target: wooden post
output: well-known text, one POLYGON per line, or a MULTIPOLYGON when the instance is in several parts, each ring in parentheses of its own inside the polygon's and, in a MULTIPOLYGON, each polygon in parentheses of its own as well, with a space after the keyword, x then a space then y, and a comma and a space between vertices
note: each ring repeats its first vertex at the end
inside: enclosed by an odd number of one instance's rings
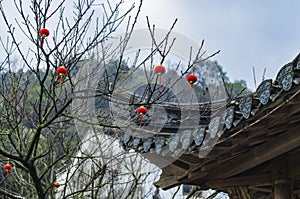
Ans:
POLYGON ((286 157, 280 157, 271 161, 271 170, 273 186, 273 199, 292 199, 291 182, 289 178, 289 171, 288 158, 286 157))
POLYGON ((273 198, 276 199, 290 199, 292 198, 291 189, 291 184, 289 180, 278 180, 274 182, 273 189, 273 198))

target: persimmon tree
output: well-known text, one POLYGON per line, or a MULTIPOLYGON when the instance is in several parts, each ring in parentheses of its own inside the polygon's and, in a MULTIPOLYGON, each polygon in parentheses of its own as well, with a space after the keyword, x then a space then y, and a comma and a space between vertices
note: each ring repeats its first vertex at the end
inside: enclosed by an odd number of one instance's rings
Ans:
MULTIPOLYGON (((95 198, 99 197, 110 198, 146 198, 158 193, 151 185, 157 177, 159 169, 145 161, 141 156, 131 151, 122 150, 120 145, 129 150, 123 143, 127 132, 148 121, 146 115, 137 115, 136 108, 144 104, 149 107, 167 102, 177 103, 176 96, 166 90, 179 84, 187 87, 175 95, 190 96, 192 90, 201 93, 197 97, 206 102, 208 98, 221 95, 214 93, 220 90, 217 83, 213 96, 205 95, 207 90, 196 81, 187 83, 185 78, 201 63, 218 53, 206 56, 202 51, 203 43, 192 53, 192 49, 188 49, 189 55, 183 68, 181 62, 171 63, 164 77, 167 87, 157 86, 162 71, 153 72, 154 64, 166 64, 176 41, 171 36, 176 20, 160 41, 155 38, 157 31, 148 21, 148 35, 150 42, 149 53, 141 60, 142 54, 139 50, 130 61, 125 55, 127 45, 132 36, 139 16, 143 1, 129 6, 124 6, 122 1, 113 4, 111 1, 81 0, 68 1, 34 0, 27 2, 20 0, 0 0, 1 23, 5 25, 6 33, 1 34, 1 50, 2 58, 0 62, 0 153, 1 165, 10 164, 12 168, 7 177, 4 170, 1 177, 0 194, 13 198, 95 198), (122 110, 127 108, 130 115, 120 127, 116 121, 124 116, 122 110), (120 28, 124 35, 111 46, 109 42, 120 28), (141 96, 132 100, 131 87, 141 96), (121 100, 130 98, 130 106, 121 100)), ((182 117, 179 122, 187 122, 189 117, 182 117)), ((193 103, 188 99, 187 103, 193 103)))
MULTIPOLYGON (((77 82, 73 80, 84 60, 90 59, 96 53, 96 46, 100 46, 105 40, 109 39, 121 24, 125 25, 128 36, 133 29, 138 17, 142 3, 122 9, 123 1, 113 4, 108 1, 100 2, 93 0, 84 0, 72 1, 35 0, 28 2, 17 0, 12 1, 0 0, 1 23, 6 27, 6 33, 1 34, 1 51, 2 57, 0 65, 1 74, 0 93, 1 120, 0 127, 0 149, 1 165, 9 164, 13 167, 8 176, 2 176, 0 193, 8 197, 43 198, 54 198, 57 190, 62 189, 59 197, 78 197, 88 194, 97 194, 102 187, 112 183, 114 178, 106 175, 111 172, 108 166, 109 162, 98 161, 91 165, 84 162, 94 162, 95 154, 90 150, 88 154, 79 152, 83 141, 76 131, 74 124, 74 116, 71 112, 71 107, 74 96, 73 92, 77 82), (72 173, 80 176, 86 174, 84 183, 74 189, 67 186, 71 178, 69 173, 74 170, 79 172, 72 173), (65 172, 64 181, 59 182, 57 176, 65 172), (59 71, 60 67, 66 69, 59 71), (90 189, 95 186, 95 190, 90 189)), ((97 157, 103 154, 97 153, 97 157)))

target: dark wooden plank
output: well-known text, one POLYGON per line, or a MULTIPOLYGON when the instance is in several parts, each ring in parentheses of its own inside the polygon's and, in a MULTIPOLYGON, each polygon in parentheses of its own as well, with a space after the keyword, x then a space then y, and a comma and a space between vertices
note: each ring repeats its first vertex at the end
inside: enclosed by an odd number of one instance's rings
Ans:
POLYGON ((272 159, 277 156, 278 156, 295 148, 300 146, 300 130, 299 132, 300 125, 292 127, 289 131, 274 138, 265 144, 255 147, 248 152, 237 157, 232 160, 226 162, 209 171, 209 176, 212 176, 220 178, 224 178, 232 176, 241 173, 262 163, 272 159))
POLYGON ((266 186, 262 187, 258 186, 249 186, 248 189, 251 190, 262 192, 268 193, 272 193, 272 186, 269 186, 269 188, 266 188, 266 186))
POLYGON ((228 178, 229 179, 216 180, 208 181, 207 184, 210 187, 214 189, 221 189, 229 187, 245 186, 252 185, 258 185, 262 184, 271 183, 270 175, 268 174, 261 174, 259 175, 255 175, 238 177, 228 178))
POLYGON ((196 165, 204 161, 202 160, 204 159, 201 159, 197 156, 199 155, 193 154, 185 154, 179 158, 179 160, 190 165, 196 164, 194 165, 196 165))
POLYGON ((289 178, 300 178, 300 151, 298 150, 289 155, 288 159, 289 171, 289 178))

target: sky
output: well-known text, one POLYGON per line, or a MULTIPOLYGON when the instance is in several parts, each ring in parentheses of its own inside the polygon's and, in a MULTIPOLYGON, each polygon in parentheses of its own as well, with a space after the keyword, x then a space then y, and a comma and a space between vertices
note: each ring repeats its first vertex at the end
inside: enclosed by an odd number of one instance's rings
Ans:
MULTIPOLYGON (((286 1, 282 0, 229 0, 225 1, 217 0, 145 0, 142 9, 142 14, 139 19, 138 28, 146 28, 146 22, 145 17, 148 16, 152 24, 159 28, 169 28, 177 17, 178 21, 174 30, 188 37, 199 44, 203 38, 205 41, 205 49, 209 54, 221 49, 221 52, 213 58, 220 64, 227 73, 231 81, 242 79, 246 80, 249 88, 253 91, 255 90, 253 71, 253 66, 255 69, 257 87, 262 80, 264 68, 266 70, 265 79, 275 79, 278 71, 285 64, 293 60, 300 51, 300 28, 298 20, 300 19, 300 0, 290 0, 286 1)), ((126 1, 131 3, 133 1, 126 1)))
MULTIPOLYGON (((176 18, 179 18, 174 30, 200 44, 203 38, 205 41, 205 49, 209 54, 221 50, 221 52, 213 58, 223 67, 231 81, 242 79, 247 81, 248 86, 253 92, 255 89, 253 70, 253 66, 255 69, 257 87, 262 79, 264 68, 266 72, 265 78, 270 78, 275 79, 278 71, 285 64, 293 60, 300 51, 300 28, 298 20, 300 19, 300 0, 227 0, 144 0, 141 14, 136 28, 146 28, 146 16, 148 16, 152 24, 161 29, 169 29, 176 18)), ((124 0, 125 6, 129 6, 134 2, 140 0, 124 0)), ((13 1, 5 0, 3 4, 9 9, 13 1)), ((4 26, 0 26, 0 34, 7 30, 4 26)), ((96 2, 102 3, 106 0, 96 0, 96 2)), ((114 3, 119 0, 109 0, 109 2, 114 3)), ((8 14, 14 16, 14 13, 8 11, 8 14)), ((67 0, 68 4, 73 1, 67 0)), ((1 17, 0 18, 1 23, 3 23, 1 17)))

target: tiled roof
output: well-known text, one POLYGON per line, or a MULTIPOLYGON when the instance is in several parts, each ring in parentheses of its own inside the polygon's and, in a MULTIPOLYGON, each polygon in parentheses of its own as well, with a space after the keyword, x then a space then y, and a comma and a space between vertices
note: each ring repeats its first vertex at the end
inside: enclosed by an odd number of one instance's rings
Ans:
MULTIPOLYGON (((298 130, 300 126, 300 108, 299 104, 300 96, 300 56, 298 55, 293 61, 283 66, 278 73, 275 80, 268 79, 261 82, 256 91, 229 101, 226 105, 225 117, 217 119, 219 114, 213 115, 210 124, 205 129, 204 140, 200 145, 195 147, 190 151, 184 153, 172 163, 164 168, 161 178, 157 185, 163 188, 169 188, 181 184, 196 184, 204 187, 217 188, 221 188, 214 183, 221 179, 227 179, 247 171, 289 151, 296 150, 299 145, 300 135, 298 130), (209 148, 208 152, 204 151, 209 148)), ((155 163, 159 156, 145 156, 155 163)))
MULTIPOLYGON (((211 116, 203 113, 208 113, 207 106, 201 109, 203 111, 202 121, 196 131, 192 131, 188 128, 179 134, 167 134, 167 136, 163 134, 144 139, 135 137, 129 134, 125 133, 120 136, 120 140, 125 149, 134 149, 138 152, 143 153, 147 153, 152 152, 161 155, 171 155, 175 152, 175 155, 187 153, 199 153, 199 156, 202 157, 202 152, 213 142, 219 144, 229 139, 244 130, 250 127, 288 101, 290 97, 294 97, 288 95, 292 89, 300 83, 300 65, 299 54, 293 61, 283 66, 278 73, 275 80, 267 79, 260 84, 255 92, 231 100, 225 103, 219 103, 222 105, 227 105, 221 111, 225 112, 224 117, 218 115, 218 111, 215 111, 211 116), (288 98, 283 102, 276 100, 282 97, 288 98), (259 118, 255 117, 260 114, 259 118)), ((172 107, 168 107, 170 112, 176 113, 176 108, 172 107)), ((174 127, 172 124, 170 128, 174 127)))
MULTIPOLYGON (((188 123, 177 129, 177 123, 184 111, 193 110, 193 106, 183 105, 179 107, 161 104, 168 115, 166 124, 160 129, 149 128, 147 133, 154 134, 146 138, 137 137, 129 132, 119 134, 120 142, 126 150, 133 149, 138 152, 151 162, 162 168, 161 179, 155 184, 165 189, 182 184, 193 184, 200 185, 203 189, 207 188, 222 189, 224 179, 229 179, 249 171, 257 173, 252 170, 274 158, 293 150, 297 150, 300 146, 300 108, 299 104, 300 96, 300 54, 293 61, 283 66, 277 74, 275 80, 267 79, 260 83, 255 92, 229 100, 209 103, 196 104, 196 110, 200 110, 202 118, 198 123, 188 123)), ((269 174, 263 174, 257 179, 268 183, 269 174)), ((164 115, 158 115, 157 120, 164 115)))

